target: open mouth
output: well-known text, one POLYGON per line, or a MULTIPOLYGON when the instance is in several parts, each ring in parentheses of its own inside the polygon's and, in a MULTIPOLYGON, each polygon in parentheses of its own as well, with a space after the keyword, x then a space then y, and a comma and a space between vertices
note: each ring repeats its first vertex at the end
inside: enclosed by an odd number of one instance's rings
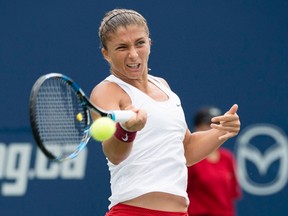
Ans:
POLYGON ((127 64, 127 68, 128 67, 132 69, 139 69, 140 65, 139 63, 135 63, 131 64, 127 64))

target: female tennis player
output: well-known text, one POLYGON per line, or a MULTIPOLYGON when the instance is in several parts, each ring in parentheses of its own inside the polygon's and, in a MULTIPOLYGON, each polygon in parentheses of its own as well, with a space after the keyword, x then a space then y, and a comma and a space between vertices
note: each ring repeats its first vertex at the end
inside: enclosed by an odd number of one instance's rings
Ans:
POLYGON ((240 122, 237 113, 238 105, 234 105, 223 115, 212 118, 211 130, 191 133, 187 126, 179 98, 169 87, 164 79, 149 74, 148 63, 151 45, 148 26, 144 17, 134 10, 116 9, 105 14, 99 29, 99 35, 102 47, 102 54, 109 64, 111 74, 94 88, 90 96, 92 103, 107 110, 122 110, 129 109, 135 112, 135 116, 123 124, 117 124, 117 129, 113 137, 102 143, 104 153, 107 158, 111 179, 111 192, 109 210, 105 216, 126 216, 130 215, 137 216, 149 215, 168 216, 187 216, 187 208, 189 201, 186 191, 187 183, 187 167, 201 160, 230 138, 238 134, 240 127, 240 122))

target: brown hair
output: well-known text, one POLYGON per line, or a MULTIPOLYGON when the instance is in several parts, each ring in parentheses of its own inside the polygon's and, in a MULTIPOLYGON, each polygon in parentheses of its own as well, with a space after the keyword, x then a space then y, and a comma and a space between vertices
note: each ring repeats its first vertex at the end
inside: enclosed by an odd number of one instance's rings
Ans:
POLYGON ((101 44, 101 48, 102 47, 107 50, 107 41, 109 38, 109 34, 111 33, 115 33, 118 27, 122 26, 125 27, 129 25, 137 25, 144 26, 146 31, 149 37, 149 30, 146 19, 140 14, 137 12, 133 10, 125 9, 114 9, 114 10, 107 12, 104 17, 100 25, 98 33, 101 44))

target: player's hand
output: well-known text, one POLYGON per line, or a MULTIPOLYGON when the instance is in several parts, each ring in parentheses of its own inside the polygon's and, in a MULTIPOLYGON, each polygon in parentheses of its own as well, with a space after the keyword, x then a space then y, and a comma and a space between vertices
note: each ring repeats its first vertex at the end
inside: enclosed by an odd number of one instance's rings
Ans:
POLYGON ((237 135, 239 133, 240 129, 240 125, 241 125, 239 117, 237 114, 238 106, 239 105, 235 104, 229 109, 231 110, 228 111, 223 115, 215 117, 211 119, 212 122, 211 127, 220 131, 224 133, 219 138, 219 140, 226 140, 237 135))
POLYGON ((139 131, 143 129, 146 123, 147 119, 147 114, 145 110, 135 108, 131 106, 132 107, 128 107, 124 110, 131 110, 135 112, 135 115, 132 117, 126 122, 121 124, 124 129, 128 131, 139 131))

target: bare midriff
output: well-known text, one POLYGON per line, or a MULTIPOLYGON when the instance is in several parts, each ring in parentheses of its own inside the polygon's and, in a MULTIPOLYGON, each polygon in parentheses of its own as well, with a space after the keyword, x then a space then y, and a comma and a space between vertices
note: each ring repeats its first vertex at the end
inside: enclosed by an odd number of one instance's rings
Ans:
POLYGON ((186 212, 187 208, 186 199, 183 197, 167 193, 159 192, 152 192, 140 196, 130 200, 121 203, 128 205, 140 207, 150 209, 163 211, 180 212, 186 212))

